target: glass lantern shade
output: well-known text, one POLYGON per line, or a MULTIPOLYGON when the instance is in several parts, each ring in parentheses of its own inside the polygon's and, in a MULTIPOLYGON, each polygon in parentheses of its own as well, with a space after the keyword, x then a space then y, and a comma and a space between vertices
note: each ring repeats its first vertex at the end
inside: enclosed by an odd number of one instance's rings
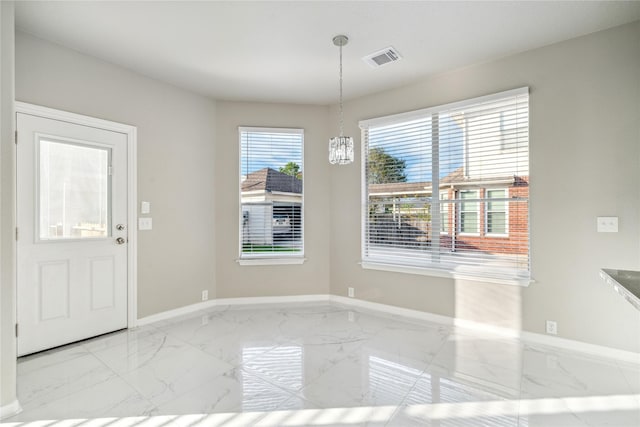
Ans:
POLYGON ((354 160, 354 143, 352 137, 344 136, 340 136, 338 137, 331 137, 329 144, 329 163, 334 164, 343 165, 352 163, 354 160))

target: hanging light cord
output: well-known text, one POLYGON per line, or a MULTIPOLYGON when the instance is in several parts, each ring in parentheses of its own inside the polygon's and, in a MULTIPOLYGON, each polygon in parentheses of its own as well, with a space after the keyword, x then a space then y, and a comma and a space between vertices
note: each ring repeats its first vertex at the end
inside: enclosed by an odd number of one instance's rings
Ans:
POLYGON ((343 78, 342 57, 342 53, 343 43, 341 43, 339 47, 339 133, 341 138, 343 135, 343 78))

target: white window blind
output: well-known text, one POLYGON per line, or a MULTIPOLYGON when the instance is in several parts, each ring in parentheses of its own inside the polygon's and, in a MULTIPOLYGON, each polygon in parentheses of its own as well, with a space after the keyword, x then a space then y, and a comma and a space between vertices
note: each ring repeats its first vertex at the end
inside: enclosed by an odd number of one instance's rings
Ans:
POLYGON ((261 128, 240 127, 240 141, 240 258, 268 258, 299 257, 303 255, 303 146, 304 134, 302 129, 261 128))
POLYGON ((408 113, 362 121, 363 161, 363 263, 433 270, 479 278, 513 280, 524 283, 530 279, 529 256, 529 140, 528 87, 408 113))

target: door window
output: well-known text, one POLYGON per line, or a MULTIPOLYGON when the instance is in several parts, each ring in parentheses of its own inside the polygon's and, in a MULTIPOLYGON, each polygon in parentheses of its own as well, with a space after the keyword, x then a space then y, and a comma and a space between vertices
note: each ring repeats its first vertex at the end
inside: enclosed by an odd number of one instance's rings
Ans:
POLYGON ((110 181, 109 177, 110 149, 106 148, 55 140, 48 138, 39 138, 38 162, 39 240, 102 238, 110 236, 110 210, 109 201, 110 181))

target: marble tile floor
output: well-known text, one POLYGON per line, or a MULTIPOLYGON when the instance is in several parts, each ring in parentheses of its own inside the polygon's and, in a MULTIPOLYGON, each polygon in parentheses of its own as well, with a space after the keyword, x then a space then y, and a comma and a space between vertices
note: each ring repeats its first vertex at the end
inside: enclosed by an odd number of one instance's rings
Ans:
POLYGON ((18 366, 18 396, 24 411, 2 422, 2 426, 286 426, 545 426, 640 426, 640 366, 448 326, 350 308, 337 304, 310 304, 219 307, 127 331, 122 331, 19 359, 18 366))

